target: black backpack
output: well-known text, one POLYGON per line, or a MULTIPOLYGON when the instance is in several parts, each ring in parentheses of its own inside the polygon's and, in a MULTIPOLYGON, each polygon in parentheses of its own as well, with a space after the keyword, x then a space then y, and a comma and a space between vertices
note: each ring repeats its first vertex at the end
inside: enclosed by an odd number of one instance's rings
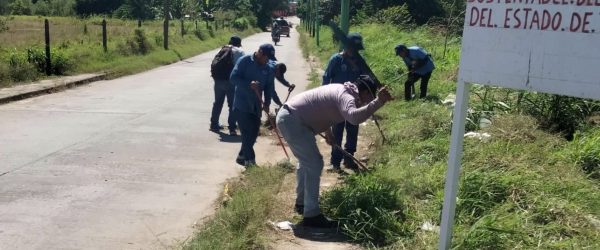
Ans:
POLYGON ((222 48, 217 54, 214 58, 211 64, 211 76, 215 79, 219 79, 224 80, 229 79, 230 74, 234 67, 233 56, 233 50, 231 45, 227 45, 222 47, 222 48))

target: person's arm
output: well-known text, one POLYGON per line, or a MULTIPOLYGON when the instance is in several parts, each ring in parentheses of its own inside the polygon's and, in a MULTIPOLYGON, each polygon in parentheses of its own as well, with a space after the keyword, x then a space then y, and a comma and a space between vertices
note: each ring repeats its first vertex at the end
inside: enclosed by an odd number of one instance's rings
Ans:
POLYGON ((279 106, 283 106, 283 105, 276 91, 274 90, 272 93, 272 98, 273 102, 279 106))
POLYGON ((326 85, 330 83, 331 83, 333 76, 333 70, 336 66, 337 62, 336 57, 335 55, 331 57, 329 61, 326 69, 323 75, 323 80, 322 85, 326 85))
MULTIPOLYGON (((275 92, 274 87, 274 75, 268 77, 267 81, 265 84, 263 92, 264 98, 264 105, 263 109, 265 109, 268 113, 268 108, 270 105, 273 94, 275 92)), ((274 74, 274 73, 275 72, 271 73, 274 74)))
POLYGON ((280 83, 286 87, 290 88, 291 86, 289 82, 285 79, 283 75, 276 75, 276 77, 275 77, 280 83))
POLYGON ((357 125, 367 120, 371 116, 388 101, 393 99, 385 87, 383 87, 377 94, 377 98, 376 98, 368 104, 361 107, 357 107, 355 97, 348 93, 345 93, 341 96, 339 104, 339 108, 344 119, 352 124, 357 125))

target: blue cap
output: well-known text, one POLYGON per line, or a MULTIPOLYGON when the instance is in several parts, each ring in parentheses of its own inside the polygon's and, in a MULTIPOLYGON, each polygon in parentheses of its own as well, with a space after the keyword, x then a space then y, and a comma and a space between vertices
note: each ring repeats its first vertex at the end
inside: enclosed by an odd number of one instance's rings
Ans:
POLYGON ((267 55, 270 60, 277 61, 276 57, 275 56, 275 49, 273 46, 273 45, 266 43, 267 44, 262 44, 259 48, 259 50, 261 50, 263 54, 267 55))
POLYGON ((364 50, 363 41, 362 37, 359 33, 353 32, 355 33, 350 33, 347 35, 347 39, 348 39, 350 43, 349 46, 355 50, 357 51, 362 50, 364 50))
POLYGON ((400 44, 395 47, 395 51, 396 55, 400 55, 401 50, 402 51, 406 51, 407 49, 407 47, 405 45, 401 44, 400 44))

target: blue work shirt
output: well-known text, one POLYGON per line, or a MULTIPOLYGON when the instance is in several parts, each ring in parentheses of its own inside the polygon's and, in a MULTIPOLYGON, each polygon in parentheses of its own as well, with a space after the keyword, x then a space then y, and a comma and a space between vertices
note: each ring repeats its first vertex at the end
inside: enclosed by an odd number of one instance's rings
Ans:
POLYGON ((323 80, 322 85, 326 85, 330 83, 338 83, 342 84, 349 81, 353 82, 362 74, 364 74, 359 67, 359 61, 356 56, 349 57, 345 57, 340 53, 336 53, 330 58, 326 69, 323 76, 323 80), (354 66, 350 61, 350 60, 354 60, 354 66))
POLYGON ((426 62, 423 66, 416 68, 414 72, 419 75, 426 75, 432 72, 435 67, 433 61, 425 50, 417 46, 412 46, 414 47, 408 47, 408 54, 407 56, 403 58, 403 60, 407 67, 410 69, 412 64, 412 61, 425 60, 426 60, 426 62))
POLYGON ((255 91, 250 88, 250 84, 253 80, 259 82, 260 88, 259 94, 264 96, 264 104, 268 107, 271 101, 271 97, 274 90, 274 78, 275 72, 274 63, 268 62, 264 65, 260 65, 256 62, 253 54, 242 56, 239 60, 238 60, 230 76, 230 80, 235 87, 235 91, 233 104, 233 108, 240 111, 254 114, 260 117, 261 115, 261 106, 255 91))

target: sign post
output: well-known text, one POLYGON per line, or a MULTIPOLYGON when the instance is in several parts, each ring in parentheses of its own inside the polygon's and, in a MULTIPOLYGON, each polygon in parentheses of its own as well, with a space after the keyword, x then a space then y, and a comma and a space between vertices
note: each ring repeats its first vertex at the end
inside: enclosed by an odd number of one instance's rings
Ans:
POLYGON ((531 0, 516 1, 467 0, 462 44, 461 57, 450 149, 446 179, 439 245, 440 250, 451 249, 452 234, 461 161, 467 104, 470 82, 509 88, 600 100, 600 0, 538 1, 531 0))

